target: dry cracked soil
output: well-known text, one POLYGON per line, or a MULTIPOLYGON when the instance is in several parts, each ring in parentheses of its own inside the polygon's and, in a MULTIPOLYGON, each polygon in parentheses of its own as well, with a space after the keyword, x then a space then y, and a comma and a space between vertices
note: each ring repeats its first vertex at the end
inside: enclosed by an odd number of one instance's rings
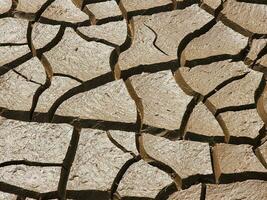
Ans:
POLYGON ((267 95, 267 0, 0 0, 0 200, 44 200, 48 199, 109 200, 267 200, 267 95))

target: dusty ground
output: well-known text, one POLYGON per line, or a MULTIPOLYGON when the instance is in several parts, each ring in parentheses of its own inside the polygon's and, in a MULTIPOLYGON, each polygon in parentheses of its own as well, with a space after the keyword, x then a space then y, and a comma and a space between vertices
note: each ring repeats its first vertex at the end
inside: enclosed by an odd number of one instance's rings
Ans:
POLYGON ((60 199, 99 200, 117 199, 196 200, 267 200, 267 138, 265 125, 267 121, 267 3, 263 0, 62 0, 0 0, 0 200, 60 199))

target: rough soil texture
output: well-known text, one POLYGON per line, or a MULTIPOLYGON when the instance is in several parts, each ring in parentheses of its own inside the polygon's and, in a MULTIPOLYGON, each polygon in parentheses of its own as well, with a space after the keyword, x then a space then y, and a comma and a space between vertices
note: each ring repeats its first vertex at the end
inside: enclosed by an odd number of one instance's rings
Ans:
POLYGON ((49 199, 104 200, 267 200, 267 195, 267 60, 267 1, 261 0, 95 0, 0 0, 0 200, 45 200, 49 199))

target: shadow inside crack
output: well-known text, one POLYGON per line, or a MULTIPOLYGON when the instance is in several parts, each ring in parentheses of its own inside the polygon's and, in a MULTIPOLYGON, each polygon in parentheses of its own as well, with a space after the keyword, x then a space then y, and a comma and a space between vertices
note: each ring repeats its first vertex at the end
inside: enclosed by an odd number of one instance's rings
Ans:
POLYGON ((219 183, 222 184, 227 184, 236 182, 240 182, 248 180, 260 180, 267 181, 267 172, 257 172, 254 171, 250 172, 243 172, 228 174, 221 174, 220 178, 219 179, 219 183))

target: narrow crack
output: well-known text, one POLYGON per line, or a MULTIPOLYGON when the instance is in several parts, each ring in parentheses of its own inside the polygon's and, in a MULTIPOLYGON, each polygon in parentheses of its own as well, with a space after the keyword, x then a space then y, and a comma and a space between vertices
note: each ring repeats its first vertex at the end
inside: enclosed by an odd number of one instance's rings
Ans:
POLYGON ((53 76, 66 77, 74 80, 82 84, 83 83, 85 82, 83 81, 82 80, 78 78, 68 74, 58 73, 53 73, 53 76))
POLYGON ((171 195, 177 191, 177 188, 175 182, 174 182, 161 189, 161 191, 156 195, 155 200, 168 200, 170 195, 171 195))
POLYGON ((92 41, 104 44, 111 47, 116 48, 118 47, 118 45, 108 41, 104 39, 93 37, 89 37, 85 35, 78 30, 76 30, 76 32, 80 37, 89 42, 93 42, 92 41))
POLYGON ((214 89, 204 96, 203 101, 204 104, 207 100, 209 98, 213 95, 217 93, 220 90, 229 84, 233 83, 234 82, 242 79, 248 75, 250 73, 248 72, 245 73, 241 75, 232 77, 224 81, 215 87, 214 89))
POLYGON ((21 73, 14 69, 12 69, 13 72, 20 76, 28 82, 31 82, 38 85, 42 85, 42 84, 33 80, 29 79, 27 78, 29 77, 27 77, 21 73))
POLYGON ((117 190, 118 187, 123 177, 129 168, 135 163, 141 160, 141 156, 139 155, 137 156, 135 156, 127 161, 120 169, 112 183, 110 191, 111 191, 110 197, 111 199, 112 200, 114 199, 114 195, 117 190))
POLYGON ((240 111, 247 110, 256 109, 256 105, 255 103, 251 103, 251 104, 240 105, 236 106, 231 106, 225 107, 218 109, 217 110, 214 115, 215 115, 216 118, 219 114, 230 111, 240 111))
POLYGON ((67 184, 69 176, 70 171, 72 166, 72 164, 75 158, 76 153, 78 146, 80 135, 81 129, 79 126, 79 122, 75 125, 77 126, 74 126, 72 135, 67 152, 63 161, 60 177, 58 185, 58 199, 61 200, 65 200, 66 198, 66 192, 67 184))
POLYGON ((156 49, 162 53, 167 56, 169 56, 169 55, 159 48, 156 43, 158 36, 158 34, 149 26, 144 23, 144 24, 148 29, 152 31, 155 36, 154 41, 153 39, 153 44, 156 49))
POLYGON ((118 142, 114 139, 109 131, 106 131, 107 135, 109 139, 112 143, 113 144, 122 151, 122 152, 131 154, 134 158, 136 157, 135 153, 131 152, 133 151, 128 150, 124 147, 118 142))
POLYGON ((62 163, 54 163, 38 162, 26 160, 10 160, 12 161, 7 161, 0 163, 0 168, 3 167, 15 165, 20 165, 42 167, 61 167, 62 165, 62 163))

